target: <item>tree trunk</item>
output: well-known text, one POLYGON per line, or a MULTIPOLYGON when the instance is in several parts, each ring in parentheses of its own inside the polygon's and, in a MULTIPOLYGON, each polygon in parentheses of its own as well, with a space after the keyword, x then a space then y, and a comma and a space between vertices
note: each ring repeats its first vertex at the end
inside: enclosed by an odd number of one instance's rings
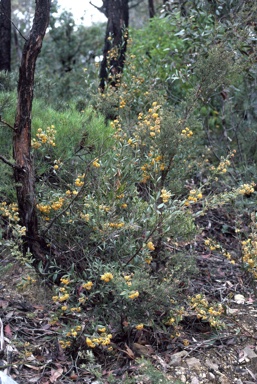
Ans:
POLYGON ((1 0, 0 3, 0 71, 10 71, 11 69, 11 0, 1 0))
POLYGON ((155 15, 154 0, 148 0, 148 4, 149 16, 151 18, 153 18, 155 15))
POLYGON ((26 227, 26 235, 24 241, 24 252, 31 251, 36 264, 40 261, 45 262, 45 257, 47 248, 46 243, 38 234, 38 224, 36 208, 35 187, 35 179, 33 161, 31 151, 31 114, 33 97, 34 77, 36 61, 41 49, 43 40, 49 20, 50 8, 50 0, 36 0, 36 6, 33 24, 29 37, 24 46, 19 73, 18 90, 18 97, 13 139, 13 154, 15 162, 14 177, 16 182, 17 198, 21 225, 26 227))
POLYGON ((104 4, 105 8, 105 14, 108 19, 105 38, 105 43, 103 53, 103 58, 100 69, 100 88, 103 92, 107 83, 108 83, 115 88, 120 79, 120 74, 122 73, 125 61, 125 57, 127 42, 128 32, 127 30, 129 22, 129 13, 128 0, 105 0, 104 4))

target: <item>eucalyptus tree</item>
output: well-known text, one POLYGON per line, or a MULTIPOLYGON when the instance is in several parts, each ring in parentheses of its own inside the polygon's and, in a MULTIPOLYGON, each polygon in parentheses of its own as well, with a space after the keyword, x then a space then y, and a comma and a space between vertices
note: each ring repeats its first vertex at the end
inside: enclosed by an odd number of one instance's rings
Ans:
POLYGON ((0 71, 10 71, 11 69, 11 0, 1 0, 0 3, 0 71))

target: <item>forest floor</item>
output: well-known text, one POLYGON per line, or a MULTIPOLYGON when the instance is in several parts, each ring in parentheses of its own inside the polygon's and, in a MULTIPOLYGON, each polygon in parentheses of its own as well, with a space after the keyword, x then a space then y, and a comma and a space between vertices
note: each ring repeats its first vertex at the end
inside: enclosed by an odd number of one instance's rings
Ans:
POLYGON ((115 345, 115 355, 113 359, 99 362, 93 355, 88 354, 84 364, 78 363, 78 359, 65 354, 58 344, 58 328, 50 325, 51 300, 52 292, 42 285, 34 286, 23 291, 17 289, 25 269, 7 257, 2 262, 2 268, 5 272, 0 281, 0 318, 3 323, 4 334, 0 339, 1 354, 0 361, 1 367, 20 384, 31 383, 45 384, 54 383, 79 383, 98 384, 121 383, 154 384, 181 383, 198 384, 202 383, 239 384, 257 383, 257 298, 253 281, 241 268, 239 262, 233 265, 220 254, 210 254, 199 251, 196 262, 198 271, 190 281, 189 291, 202 293, 220 302, 226 310, 224 317, 226 327, 220 331, 213 331, 209 324, 198 320, 196 316, 185 317, 181 324, 181 336, 168 341, 165 348, 157 348, 156 339, 161 343, 162 335, 158 335, 143 342, 131 340, 129 344, 123 343, 115 345), (185 338, 190 342, 186 347, 182 342, 185 338))

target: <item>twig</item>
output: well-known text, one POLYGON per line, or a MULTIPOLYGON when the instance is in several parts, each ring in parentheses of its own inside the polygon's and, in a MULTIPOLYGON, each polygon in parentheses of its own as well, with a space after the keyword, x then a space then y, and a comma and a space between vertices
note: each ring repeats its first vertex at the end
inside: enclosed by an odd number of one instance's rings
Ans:
POLYGON ((1 160, 6 164, 12 167, 13 168, 17 168, 17 166, 16 165, 12 163, 4 157, 5 156, 0 155, 0 160, 1 160))
MULTIPOLYGON (((143 247, 143 243, 138 249, 125 264, 124 267, 126 267, 139 253, 142 249, 143 247)), ((150 239, 154 232, 158 229, 160 224, 161 224, 161 220, 160 220, 150 233, 145 240, 146 243, 149 239, 150 239)))
POLYGON ((1 114, 0 116, 0 122, 12 129, 14 132, 15 130, 15 128, 5 121, 3 120, 2 119, 1 114))

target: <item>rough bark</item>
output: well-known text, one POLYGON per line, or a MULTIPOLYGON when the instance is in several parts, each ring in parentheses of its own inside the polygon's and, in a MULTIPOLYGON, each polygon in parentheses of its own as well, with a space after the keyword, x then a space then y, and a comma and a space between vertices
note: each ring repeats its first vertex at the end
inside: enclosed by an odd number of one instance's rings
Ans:
POLYGON ((0 71, 10 71, 11 69, 11 0, 1 0, 0 3, 0 71))
POLYGON ((35 71, 36 61, 41 49, 44 36, 49 22, 50 6, 50 0, 37 0, 33 25, 29 37, 24 46, 19 73, 18 92, 18 97, 13 139, 13 154, 15 162, 14 177, 16 182, 17 198, 21 225, 26 227, 26 235, 24 241, 24 252, 30 250, 36 263, 40 261, 45 262, 46 249, 47 249, 45 241, 40 238, 38 231, 38 224, 36 208, 35 185, 35 179, 33 161, 31 151, 31 115, 33 96, 34 77, 35 71))
POLYGON ((104 0, 104 13, 108 19, 105 38, 105 43, 103 53, 103 58, 100 69, 100 88, 103 92, 107 83, 108 83, 115 88, 120 79, 120 74, 122 73, 125 61, 125 57, 127 42, 127 30, 129 22, 129 13, 128 0, 104 0))

